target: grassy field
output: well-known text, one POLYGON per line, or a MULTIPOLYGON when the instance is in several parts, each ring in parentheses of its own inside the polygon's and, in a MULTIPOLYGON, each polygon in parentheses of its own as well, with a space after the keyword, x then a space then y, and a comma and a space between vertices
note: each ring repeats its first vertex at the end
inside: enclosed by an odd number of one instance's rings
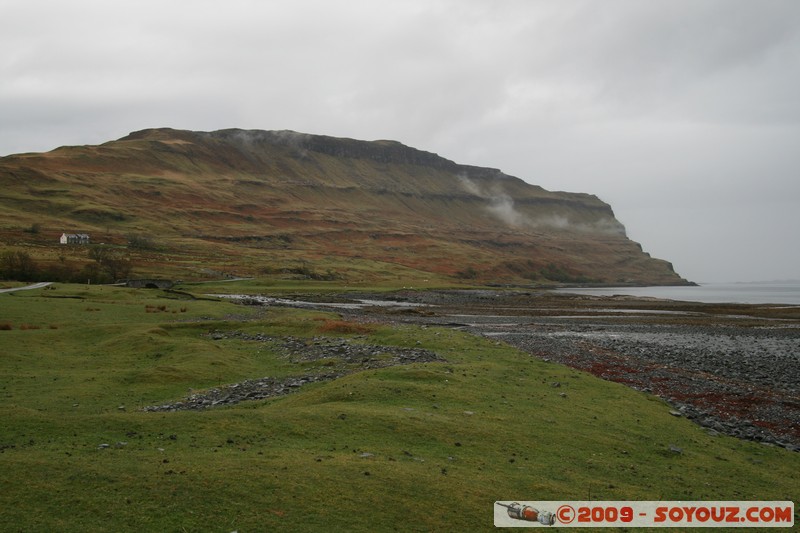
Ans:
MULTIPOLYGON (((208 333, 231 331, 312 339, 320 334, 326 313, 277 308, 265 309, 159 291, 57 284, 54 288, 0 295, 0 531, 480 531, 493 529, 493 503, 498 500, 800 500, 800 453, 710 434, 687 420, 671 416, 666 403, 642 393, 557 365, 534 359, 503 344, 448 329, 377 326, 370 332, 350 336, 353 342, 427 348, 448 361, 363 371, 325 383, 313 383, 285 397, 202 411, 144 412, 140 408, 178 400, 196 391, 251 378, 303 374, 323 369, 291 362, 271 344, 230 335, 217 340, 208 333)), ((258 282, 226 283, 233 292, 258 282)), ((200 296, 201 285, 188 288, 200 296)))

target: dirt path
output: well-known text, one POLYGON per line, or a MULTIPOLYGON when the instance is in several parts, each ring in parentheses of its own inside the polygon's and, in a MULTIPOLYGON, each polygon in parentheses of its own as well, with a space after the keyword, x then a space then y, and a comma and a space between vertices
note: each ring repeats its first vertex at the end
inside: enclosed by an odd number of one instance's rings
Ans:
POLYGON ((7 293, 24 290, 30 290, 43 288, 52 284, 52 282, 41 282, 34 284, 20 287, 5 289, 0 289, 0 293, 7 293))

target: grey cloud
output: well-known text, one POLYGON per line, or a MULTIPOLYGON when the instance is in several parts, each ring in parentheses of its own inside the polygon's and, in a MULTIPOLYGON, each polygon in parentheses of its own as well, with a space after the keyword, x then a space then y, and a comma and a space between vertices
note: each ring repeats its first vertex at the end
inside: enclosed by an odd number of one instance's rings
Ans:
MULTIPOLYGON (((789 237, 786 220, 772 216, 777 197, 797 210, 800 122, 800 3, 795 0, 503 0, 384 0, 380 2, 310 0, 282 1, 231 0, 224 3, 198 0, 188 9, 182 3, 151 0, 128 2, 36 0, 0 2, 0 154, 48 150, 63 144, 99 143, 135 130, 163 126, 201 130, 228 128, 290 130, 364 139, 394 139, 466 164, 494 167, 549 189, 592 193, 610 203, 633 237, 656 256, 670 260, 689 279, 709 279, 722 270, 729 279, 800 278, 800 259, 777 251, 789 237), (698 254, 714 235, 729 248, 736 233, 742 236, 735 249, 759 249, 775 261, 718 263, 723 254, 698 254), (712 225, 701 207, 724 202, 712 225), (752 233, 738 226, 743 205, 751 215, 752 233)), ((564 220, 533 221, 499 191, 482 191, 489 212, 513 225, 564 224, 564 220)))
POLYGON ((544 229, 548 228, 563 229, 580 232, 621 234, 625 234, 625 229, 618 222, 611 218, 602 218, 592 223, 578 222, 571 221, 567 216, 554 213, 540 213, 534 214, 526 213, 516 208, 514 200, 503 188, 501 182, 494 182, 488 186, 482 187, 463 173, 457 176, 461 186, 465 191, 486 201, 483 209, 496 218, 500 222, 512 228, 525 229, 544 229))

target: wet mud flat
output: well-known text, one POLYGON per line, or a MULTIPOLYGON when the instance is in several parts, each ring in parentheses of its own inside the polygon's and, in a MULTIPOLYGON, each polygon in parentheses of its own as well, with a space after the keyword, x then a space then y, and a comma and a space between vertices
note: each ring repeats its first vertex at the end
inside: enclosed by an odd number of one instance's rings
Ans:
MULTIPOLYGON (((714 432, 781 446, 800 452, 800 306, 725 304, 710 304, 618 296, 588 296, 542 291, 481 290, 477 291, 408 291, 381 295, 382 305, 343 307, 339 310, 353 319, 447 326, 499 340, 539 358, 559 363, 662 397, 673 406, 674 416, 685 416, 714 432), (397 306, 385 303, 396 300, 397 306)), ((352 301, 368 300, 370 295, 351 295, 352 301)))

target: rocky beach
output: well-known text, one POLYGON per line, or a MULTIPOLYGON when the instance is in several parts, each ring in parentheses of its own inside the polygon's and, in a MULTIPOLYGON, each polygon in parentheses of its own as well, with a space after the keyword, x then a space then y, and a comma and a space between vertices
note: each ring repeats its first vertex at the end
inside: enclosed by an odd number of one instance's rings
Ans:
MULTIPOLYGON (((339 312, 350 321, 406 323, 455 328, 502 341, 536 357, 582 370, 662 398, 673 407, 672 415, 690 418, 713 434, 725 434, 800 451, 800 306, 712 304, 620 296, 589 296, 530 290, 404 291, 387 294, 358 294, 318 296, 313 299, 245 300, 250 304, 312 307, 339 312)), ((339 346, 304 345, 290 339, 282 341, 287 351, 293 346, 293 357, 316 357, 327 352, 349 353, 355 349, 339 346)), ((380 365, 436 360, 436 355, 422 352, 415 354, 389 354, 380 365)), ((370 356, 359 347, 353 357, 366 361, 364 368, 370 368, 370 356)), ((279 384, 282 390, 300 386, 295 384, 279 384)), ((369 346, 370 353, 379 353, 381 349, 369 346)), ((336 378, 335 372, 324 379, 336 378)))
POLYGON ((706 304, 621 296, 602 297, 560 294, 535 291, 484 291, 459 293, 408 293, 399 297, 426 305, 417 313, 401 312, 410 322, 442 324, 498 339, 534 356, 570 366, 660 397, 673 405, 675 416, 684 416, 715 432, 800 450, 800 306, 706 304))

